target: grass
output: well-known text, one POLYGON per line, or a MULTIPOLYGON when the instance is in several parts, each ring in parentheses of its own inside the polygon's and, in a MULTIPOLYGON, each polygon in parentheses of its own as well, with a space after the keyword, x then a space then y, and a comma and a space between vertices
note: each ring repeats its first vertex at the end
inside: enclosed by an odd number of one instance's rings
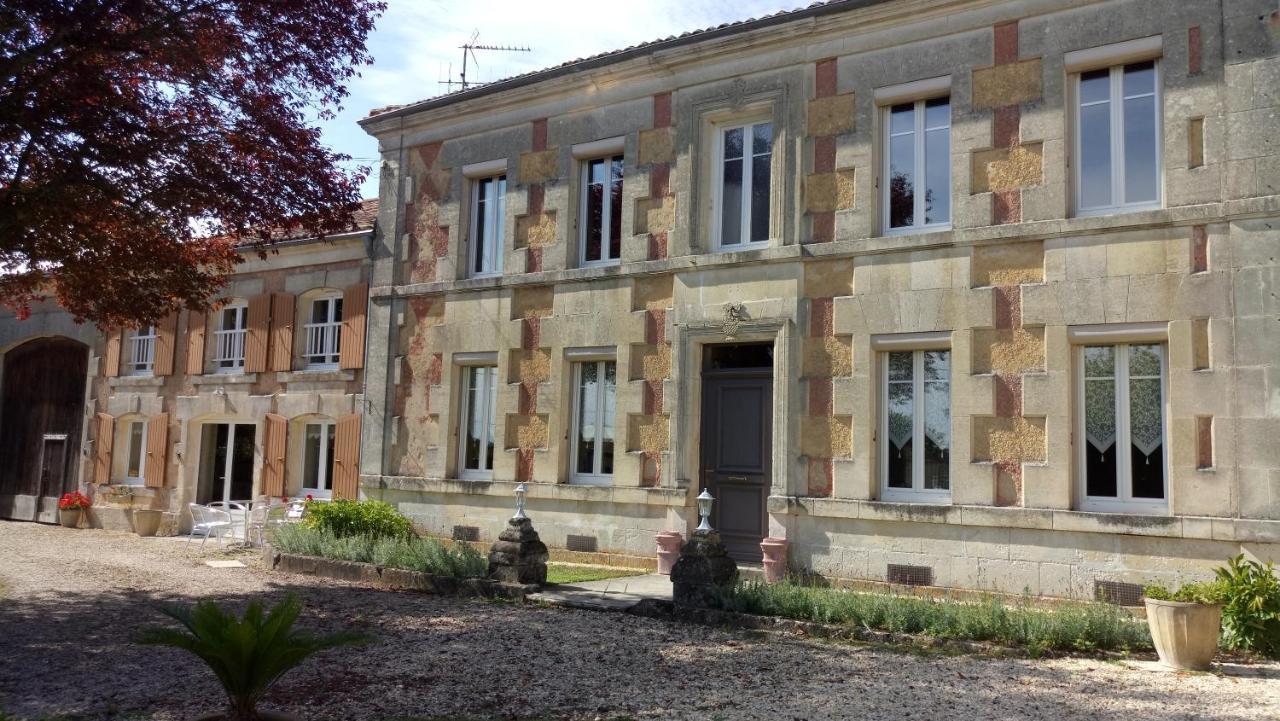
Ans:
POLYGON ((1147 624, 1115 606, 1097 603, 1065 603, 1052 610, 1039 609, 1026 602, 1009 603, 994 597, 976 603, 872 593, 853 592, 790 581, 772 585, 746 580, 725 593, 720 602, 727 610, 908 634, 917 634, 946 639, 996 642, 1008 646, 1025 647, 1034 654, 1049 651, 1127 651, 1151 649, 1152 645, 1147 624))
POLYGON ((448 547, 436 539, 413 537, 408 538, 355 536, 338 537, 328 530, 309 528, 301 524, 289 524, 277 528, 272 543, 280 552, 339 560, 372 563, 379 566, 425 572, 436 576, 460 578, 483 577, 487 569, 486 559, 468 544, 455 544, 448 547))
POLYGON ((644 571, 634 569, 557 563, 548 563, 547 584, 571 584, 625 577, 643 575, 644 571))

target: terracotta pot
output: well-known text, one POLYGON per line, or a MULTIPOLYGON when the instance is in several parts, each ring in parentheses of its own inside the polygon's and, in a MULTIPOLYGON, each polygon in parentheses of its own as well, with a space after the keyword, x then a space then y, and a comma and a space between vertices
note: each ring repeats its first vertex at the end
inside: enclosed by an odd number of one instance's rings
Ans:
POLYGON ((657 573, 670 576, 671 570, 679 556, 683 539, 680 533, 672 531, 664 531, 656 534, 657 552, 657 573))
POLYGON ((777 583, 785 578, 787 569, 787 551, 788 543, 786 539, 773 537, 767 537, 760 544, 766 581, 770 583, 777 583))
POLYGON ((1150 631, 1160 660, 1165 665, 1175 669, 1192 670, 1204 670, 1209 668, 1217 649, 1221 618, 1221 606, 1213 606, 1194 603, 1146 599, 1145 603, 1150 631))
POLYGON ((73 508, 69 509, 59 509, 58 514, 60 525, 67 528, 75 528, 79 526, 82 513, 82 509, 78 508, 73 508))
POLYGON ((134 529, 138 536, 143 537, 151 537, 156 535, 163 517, 163 511, 152 509, 137 509, 132 511, 134 529))

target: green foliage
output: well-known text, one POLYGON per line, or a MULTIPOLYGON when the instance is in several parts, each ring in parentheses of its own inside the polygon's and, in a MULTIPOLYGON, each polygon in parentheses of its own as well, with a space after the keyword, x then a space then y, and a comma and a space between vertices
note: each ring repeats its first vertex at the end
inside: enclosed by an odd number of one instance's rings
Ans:
POLYGON ((373 500, 354 500, 338 499, 333 501, 309 504, 306 515, 306 523, 310 528, 327 530, 339 537, 355 536, 408 538, 413 535, 412 523, 387 502, 373 500))
POLYGON ((1175 592, 1161 585, 1149 585, 1144 588, 1144 597, 1157 600, 1203 604, 1207 605, 1218 605, 1225 602, 1226 594, 1225 585, 1219 581, 1212 582, 1195 582, 1181 585, 1175 592))
POLYGON ((939 638, 997 642, 1005 645, 1026 647, 1034 653, 1056 650, 1088 651, 1150 649, 1152 644, 1146 624, 1116 606, 1094 603, 1065 603, 1052 610, 1038 609, 1025 601, 1010 605, 994 597, 974 603, 883 594, 851 592, 794 581, 772 584, 746 580, 723 594, 722 605, 729 610, 902 633, 927 635, 939 638))
POLYGON ((143 630, 137 637, 138 643, 173 647, 191 652, 207 664, 222 684, 230 701, 229 720, 238 721, 256 720, 256 705, 274 683, 284 674, 313 654, 326 649, 363 643, 369 640, 366 635, 350 632, 316 636, 293 631, 292 627, 301 612, 301 602, 294 596, 290 596, 264 614, 262 603, 255 600, 249 604, 242 618, 223 610, 213 601, 203 601, 192 607, 167 606, 162 611, 183 625, 185 631, 167 627, 153 627, 143 630))
POLYGON ((436 576, 460 578, 481 577, 485 575, 487 567, 485 558, 471 546, 461 543, 446 546, 438 540, 413 536, 394 536, 374 537, 363 535, 339 536, 327 529, 317 529, 298 524, 290 524, 277 528, 272 543, 280 552, 373 564, 380 566, 425 572, 436 576))
POLYGON ((1219 583, 1224 590, 1223 626, 1221 644, 1229 649, 1254 651, 1273 659, 1280 659, 1280 582, 1272 563, 1263 564, 1245 559, 1242 554, 1228 560, 1227 566, 1215 570, 1219 583))

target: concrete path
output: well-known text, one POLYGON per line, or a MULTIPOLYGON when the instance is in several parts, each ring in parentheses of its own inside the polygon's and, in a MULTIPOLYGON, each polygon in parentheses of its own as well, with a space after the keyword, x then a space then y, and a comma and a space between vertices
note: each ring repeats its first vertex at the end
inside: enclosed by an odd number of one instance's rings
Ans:
POLYGON ((526 597, 531 601, 584 609, 624 611, 647 599, 672 600, 672 586, 668 575, 651 574, 579 583, 548 586, 543 591, 526 597))

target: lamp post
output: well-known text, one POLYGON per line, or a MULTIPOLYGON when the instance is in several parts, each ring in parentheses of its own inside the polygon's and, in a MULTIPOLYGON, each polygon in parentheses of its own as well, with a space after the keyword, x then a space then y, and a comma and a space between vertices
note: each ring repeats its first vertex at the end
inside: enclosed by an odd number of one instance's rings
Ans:
POLYGON ((695 532, 704 533, 711 533, 713 529, 710 524, 710 516, 713 503, 715 499, 709 492, 709 490, 704 488, 702 492, 696 499, 699 512, 701 518, 699 526, 695 530, 695 532))
POLYGON ((514 491, 516 498, 516 511, 511 520, 520 520, 529 518, 525 512, 525 500, 527 492, 527 485, 523 482, 518 484, 514 491))

